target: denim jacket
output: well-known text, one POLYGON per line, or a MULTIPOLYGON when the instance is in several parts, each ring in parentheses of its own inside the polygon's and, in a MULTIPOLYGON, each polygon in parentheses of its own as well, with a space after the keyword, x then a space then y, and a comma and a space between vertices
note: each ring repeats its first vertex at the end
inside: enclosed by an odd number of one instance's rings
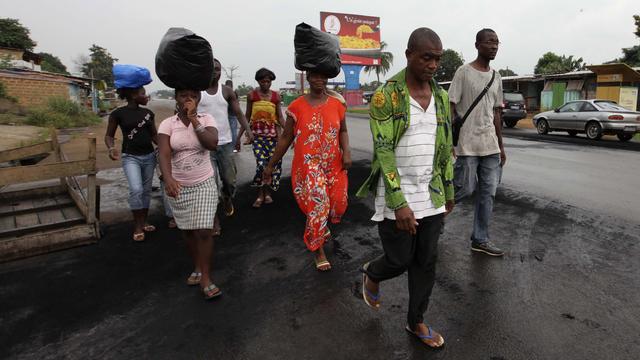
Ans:
MULTIPOLYGON (((406 68, 390 79, 383 85, 377 89, 372 98, 370 109, 370 126, 373 138, 374 149, 370 175, 357 192, 357 197, 366 197, 370 191, 376 192, 379 176, 383 175, 386 206, 393 210, 408 206, 400 186, 401 182, 396 165, 395 148, 409 126, 410 102, 410 96, 406 81, 406 68)), ((436 208, 443 206, 446 201, 454 200, 452 144, 451 121, 450 105, 447 92, 432 79, 431 88, 435 101, 437 124, 435 149, 432 178, 429 187, 432 202, 436 208)))

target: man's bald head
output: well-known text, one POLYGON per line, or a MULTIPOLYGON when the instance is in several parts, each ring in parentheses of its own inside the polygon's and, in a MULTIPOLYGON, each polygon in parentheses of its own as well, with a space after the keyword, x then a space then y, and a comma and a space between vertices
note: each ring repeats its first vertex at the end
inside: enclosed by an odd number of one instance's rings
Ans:
POLYGON ((412 32, 409 38, 407 46, 407 50, 414 51, 419 48, 425 43, 423 42, 428 42, 434 45, 442 45, 441 40, 437 33, 429 28, 423 27, 417 29, 412 32))

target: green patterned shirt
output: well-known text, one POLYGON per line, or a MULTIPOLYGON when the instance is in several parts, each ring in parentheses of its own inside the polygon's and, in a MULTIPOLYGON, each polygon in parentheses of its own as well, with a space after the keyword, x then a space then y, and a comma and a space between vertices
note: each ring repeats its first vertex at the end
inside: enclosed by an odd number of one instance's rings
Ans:
MULTIPOLYGON (((366 197, 370 191, 375 192, 379 177, 383 176, 385 188, 385 198, 386 206, 393 210, 407 206, 407 202, 400 188, 400 179, 396 165, 395 148, 409 126, 410 102, 410 96, 406 81, 406 68, 378 88, 374 94, 370 106, 370 126, 373 138, 373 158, 371 166, 371 173, 357 193, 357 197, 366 197)), ((443 206, 446 201, 454 200, 451 118, 450 106, 447 92, 438 85, 436 81, 432 79, 431 84, 432 93, 435 101, 437 123, 436 140, 432 178, 429 187, 432 202, 436 208, 443 206)))

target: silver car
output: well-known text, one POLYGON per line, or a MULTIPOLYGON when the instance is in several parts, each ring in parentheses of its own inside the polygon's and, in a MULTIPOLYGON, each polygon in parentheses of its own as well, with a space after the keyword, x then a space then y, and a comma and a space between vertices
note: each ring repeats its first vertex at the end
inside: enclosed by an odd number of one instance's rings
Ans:
POLYGON ((604 135, 616 135, 620 141, 629 141, 636 133, 640 133, 640 112, 631 111, 610 100, 578 100, 569 102, 554 110, 540 113, 533 117, 533 123, 539 134, 546 134, 552 131, 566 131, 571 136, 575 136, 579 133, 585 133, 588 138, 594 140, 600 139, 604 135))

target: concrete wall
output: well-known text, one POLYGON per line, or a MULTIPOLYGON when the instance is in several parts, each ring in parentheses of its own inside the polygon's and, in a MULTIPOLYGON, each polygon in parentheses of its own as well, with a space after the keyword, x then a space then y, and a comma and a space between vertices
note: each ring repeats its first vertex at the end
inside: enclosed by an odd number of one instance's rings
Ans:
POLYGON ((7 58, 11 60, 23 60, 23 55, 24 51, 15 49, 12 49, 0 48, 0 58, 4 59, 7 58))

